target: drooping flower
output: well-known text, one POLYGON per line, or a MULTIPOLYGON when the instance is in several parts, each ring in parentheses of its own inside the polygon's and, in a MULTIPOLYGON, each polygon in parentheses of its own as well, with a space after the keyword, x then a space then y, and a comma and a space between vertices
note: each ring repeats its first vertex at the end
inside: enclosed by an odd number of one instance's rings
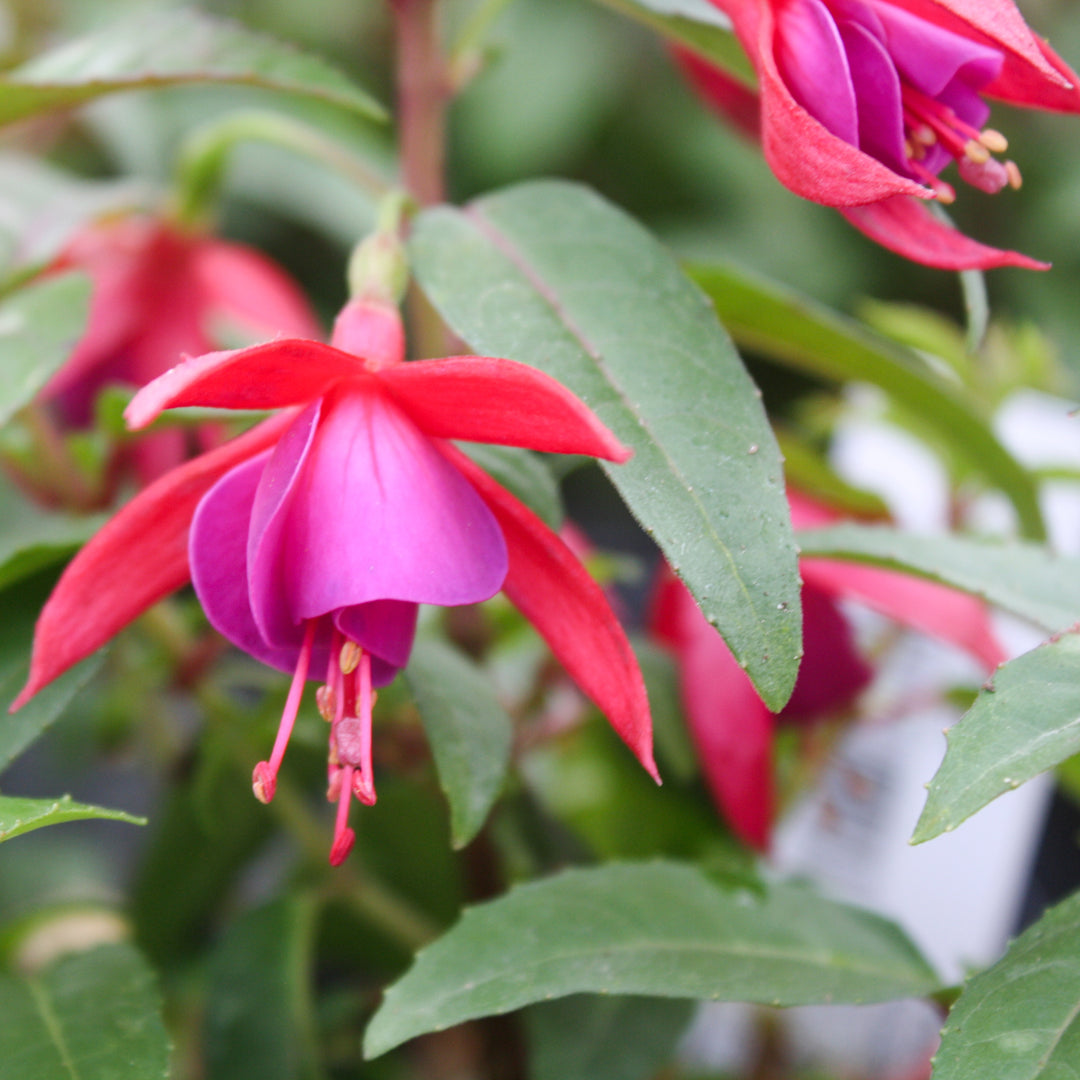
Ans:
MULTIPOLYGON (((81 427, 90 423, 97 394, 112 381, 141 387, 187 356, 203 355, 217 345, 223 332, 259 341, 278 334, 300 337, 318 337, 318 325, 301 291, 277 265, 255 249, 196 232, 184 231, 160 217, 128 215, 104 219, 89 225, 72 238, 49 267, 47 273, 78 269, 90 275, 93 286, 88 325, 73 353, 42 390, 42 398, 52 404, 64 426, 81 427)), ((186 457, 183 432, 175 428, 143 437, 133 449, 133 464, 141 482, 148 482, 186 457)))
MULTIPOLYGON (((759 132, 767 162, 783 185, 807 199, 839 208, 851 223, 880 244, 916 261, 947 269, 984 268, 1006 265, 1046 268, 1027 256, 978 244, 934 216, 920 200, 954 201, 955 190, 938 175, 954 159, 962 180, 990 194, 1021 183, 1018 167, 997 157, 1008 148, 1004 135, 985 126, 990 111, 984 96, 1018 105, 1058 111, 1080 112, 1080 81, 1050 47, 1031 32, 1011 0, 712 0, 728 16, 758 75, 759 132)), ((745 86, 685 49, 678 54, 699 93, 746 131, 751 122, 751 97, 745 86)))
MULTIPOLYGON (((772 746, 776 722, 809 723, 845 712, 872 677, 871 669, 857 651, 850 627, 835 600, 849 597, 905 626, 955 644, 992 670, 1006 658, 992 632, 985 606, 977 599, 944 586, 893 571, 822 558, 801 558, 804 653, 792 698, 779 714, 771 714, 717 631, 706 620, 686 587, 665 567, 655 589, 651 620, 652 633, 675 655, 688 724, 712 798, 737 835, 757 849, 767 850, 774 813, 772 746)), ((815 528, 835 522, 837 515, 801 495, 788 492, 795 528, 815 528)))
POLYGON ((351 300, 337 319, 331 345, 294 338, 188 360, 142 389, 126 413, 130 426, 141 429, 166 408, 181 406, 284 410, 241 437, 174 469, 135 497, 72 561, 44 609, 36 630, 30 678, 14 708, 148 607, 190 578, 211 623, 232 642, 265 663, 294 675, 272 756, 254 768, 253 785, 258 798, 270 800, 306 679, 320 680, 319 709, 330 722, 330 798, 339 804, 331 861, 340 864, 354 841, 347 823, 349 798, 374 801, 371 750, 372 689, 389 682, 408 661, 419 603, 458 605, 483 601, 502 589, 533 623, 565 667, 654 776, 648 703, 636 659, 602 592, 558 536, 447 440, 460 439, 625 460, 630 454, 578 398, 544 374, 514 361, 470 355, 403 364, 403 335, 397 309, 378 300, 351 300))

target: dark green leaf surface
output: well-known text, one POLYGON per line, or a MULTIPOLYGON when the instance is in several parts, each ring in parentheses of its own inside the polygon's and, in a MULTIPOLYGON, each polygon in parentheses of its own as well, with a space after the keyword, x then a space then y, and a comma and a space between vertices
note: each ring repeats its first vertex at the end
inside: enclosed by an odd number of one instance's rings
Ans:
POLYGON ((27 405, 53 374, 70 355, 86 324, 91 288, 89 279, 77 272, 45 279, 26 286, 0 301, 0 425, 6 424, 17 411, 27 405))
POLYGON ((933 1073, 934 1080, 1075 1080, 1080 1059, 1080 895, 1075 895, 1052 909, 1015 941, 997 964, 971 979, 948 1016, 933 1073))
POLYGON ((73 802, 69 794, 56 799, 37 799, 0 796, 0 842, 45 826, 92 818, 123 821, 133 824, 145 824, 145 819, 132 816, 124 812, 73 802))
POLYGON ((672 1058, 676 1044, 689 1023, 696 1006, 692 1001, 662 998, 573 996, 532 1006, 524 1016, 530 1036, 531 1079, 536 1080, 647 1080, 672 1058))
POLYGON ((130 945, 109 945, 62 958, 39 973, 24 978, 0 974, 0 1074, 7 1080, 161 1080, 168 1076, 169 1042, 160 1016, 161 1004, 152 971, 130 945))
POLYGON ((421 639, 416 642, 405 674, 414 697, 432 749, 441 785, 450 804, 452 844, 459 849, 469 842, 481 828, 502 788, 509 762, 514 724, 496 697, 489 679, 461 653, 438 641, 421 639))
POLYGON ((419 215, 411 244, 415 270, 426 293, 453 328, 476 352, 509 357, 541 368, 577 393, 635 453, 630 463, 605 468, 633 513, 658 543, 771 706, 779 710, 791 693, 800 651, 799 589, 778 450, 756 390, 704 297, 681 273, 669 254, 635 222, 584 188, 559 181, 522 184, 475 202, 463 210, 439 207, 419 215))
POLYGON ((927 802, 912 838, 917 844, 949 831, 998 796, 1080 752, 1080 633, 1071 631, 999 668, 965 716, 947 732, 948 746, 945 759, 930 784, 927 802))
POLYGON ((1027 538, 1041 540, 1045 535, 1033 477, 999 442, 987 422, 979 416, 957 388, 943 381, 917 355, 803 297, 729 266, 694 266, 689 272, 715 303, 718 315, 738 344, 798 370, 840 381, 855 380, 874 384, 936 432, 962 460, 1011 499, 1027 538))
POLYGON ((609 864, 601 868, 569 871, 539 882, 518 887, 500 899, 469 909, 454 928, 419 954, 413 968, 388 991, 365 1036, 365 1052, 372 1058, 415 1036, 445 1028, 471 1018, 505 1012, 538 1001, 584 991, 759 1002, 776 1005, 866 1002, 926 994, 936 987, 934 974, 898 928, 875 915, 822 899, 802 887, 774 886, 764 895, 724 890, 694 867, 658 861, 646 864, 609 864))
POLYGON ((13 70, 0 83, 0 125, 51 110, 70 108, 118 90, 151 88, 185 83, 234 83, 284 91, 330 102, 368 117, 381 118, 386 114, 379 104, 336 69, 319 58, 230 22, 186 9, 171 11, 157 9, 61 46, 13 70))
POLYGON ((846 524, 827 528, 801 531, 796 536, 803 555, 843 559, 901 570, 962 589, 1051 631, 1058 631, 1080 620, 1080 560, 1056 556, 1034 544, 979 541, 951 536, 912 535, 892 528, 846 524))
POLYGON ((320 1075, 311 1007, 311 962, 316 910, 312 899, 286 897, 242 916, 230 926, 210 961, 206 1013, 207 1077, 211 1080, 312 1080, 320 1075))

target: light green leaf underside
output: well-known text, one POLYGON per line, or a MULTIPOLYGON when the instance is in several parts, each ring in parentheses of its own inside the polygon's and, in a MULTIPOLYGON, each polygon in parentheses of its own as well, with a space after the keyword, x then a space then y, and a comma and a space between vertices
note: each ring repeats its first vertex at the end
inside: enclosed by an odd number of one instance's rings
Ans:
POLYGON ((0 842, 46 826, 84 819, 104 819, 122 821, 133 824, 145 824, 147 819, 135 817, 124 812, 74 802, 68 794, 57 799, 37 799, 0 796, 0 842))
POLYGON ((959 588, 1053 632, 1080 621, 1080 559, 1055 556, 1036 544, 982 541, 950 536, 911 535, 888 527, 845 525, 799 532, 796 537, 803 555, 842 559, 900 570, 959 588))
POLYGON ((632 994, 757 1002, 778 1005, 832 1002, 867 1002, 925 994, 936 987, 934 974, 898 928, 875 915, 823 899, 801 887, 772 886, 765 895, 724 890, 691 865, 657 862, 572 870, 515 889, 499 899, 467 910, 457 925, 419 954, 412 969, 388 991, 365 1036, 365 1053, 372 1058, 413 1037, 474 1018, 573 993, 632 994))
POLYGON ((948 746, 945 759, 930 784, 927 802, 912 838, 918 844, 954 828, 995 798, 1080 752, 1080 634, 1071 631, 1000 667, 965 716, 947 732, 948 746))
POLYGON ((151 969, 130 945, 107 945, 65 957, 30 977, 0 975, 0 1072, 6 1080, 164 1080, 168 1075, 169 1043, 161 1017, 161 1001, 151 969))
POLYGON ((70 108, 119 90, 152 88, 187 83, 235 83, 288 92, 327 101, 370 118, 385 118, 385 109, 336 69, 319 58, 231 22, 187 9, 168 11, 160 9, 123 20, 115 25, 60 46, 11 71, 0 82, 0 125, 52 110, 70 108))
POLYGON ((88 313, 91 288, 90 280, 82 274, 72 273, 47 278, 23 287, 0 302, 0 426, 6 424, 17 411, 29 403, 57 369, 67 360, 84 329, 88 313))
POLYGON ((405 675, 417 706, 434 755, 440 783, 450 804, 452 842, 457 849, 468 843, 483 825, 503 785, 509 763, 514 724, 497 699, 489 679, 463 655, 440 641, 421 639, 416 642, 405 675))
POLYGON ((667 252, 641 226, 585 188, 560 181, 521 184, 484 198, 461 210, 440 206, 419 215, 410 244, 414 267, 422 287, 449 324, 476 352, 509 357, 543 369, 579 395, 635 454, 627 464, 604 468, 633 513, 657 542, 773 709, 782 707, 793 686, 800 648, 799 590, 778 450, 754 386, 702 294, 685 278, 667 252))
POLYGON ((1076 1080, 1080 1053, 1080 893, 1051 909, 1011 945, 999 963, 972 978, 952 1009, 942 1033, 942 1043, 935 1060, 933 1080, 1076 1080))

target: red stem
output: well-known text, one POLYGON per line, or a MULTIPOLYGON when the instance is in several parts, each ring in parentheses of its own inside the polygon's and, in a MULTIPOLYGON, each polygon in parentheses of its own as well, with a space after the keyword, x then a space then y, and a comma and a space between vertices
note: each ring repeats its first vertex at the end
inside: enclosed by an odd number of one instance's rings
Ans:
POLYGON ((437 0, 390 0, 397 31, 397 72, 399 141, 404 185, 411 195, 421 206, 444 202, 445 116, 450 93, 449 73, 440 47, 437 23, 437 0))

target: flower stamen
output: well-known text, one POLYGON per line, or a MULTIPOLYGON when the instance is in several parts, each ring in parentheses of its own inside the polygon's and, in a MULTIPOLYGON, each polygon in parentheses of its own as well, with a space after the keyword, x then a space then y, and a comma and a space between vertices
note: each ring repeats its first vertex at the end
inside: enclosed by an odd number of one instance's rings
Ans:
POLYGON ((309 668, 317 620, 307 620, 305 633, 270 759, 258 763, 253 771, 252 785, 255 796, 260 802, 269 803, 274 797, 278 772, 294 726, 309 668))

